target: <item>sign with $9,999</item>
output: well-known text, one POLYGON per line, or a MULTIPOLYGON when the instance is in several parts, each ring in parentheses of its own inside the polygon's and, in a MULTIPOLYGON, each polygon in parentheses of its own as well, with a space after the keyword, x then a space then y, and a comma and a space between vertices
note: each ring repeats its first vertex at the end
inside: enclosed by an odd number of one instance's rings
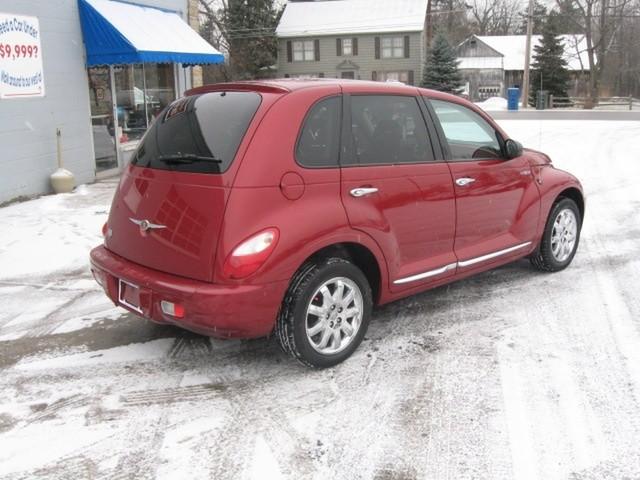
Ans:
POLYGON ((0 99, 35 97, 45 96, 39 24, 37 17, 0 13, 0 99))
POLYGON ((4 44, 0 43, 0 58, 7 58, 11 57, 12 59, 29 58, 37 58, 39 51, 38 45, 20 45, 16 44, 14 45, 4 44))

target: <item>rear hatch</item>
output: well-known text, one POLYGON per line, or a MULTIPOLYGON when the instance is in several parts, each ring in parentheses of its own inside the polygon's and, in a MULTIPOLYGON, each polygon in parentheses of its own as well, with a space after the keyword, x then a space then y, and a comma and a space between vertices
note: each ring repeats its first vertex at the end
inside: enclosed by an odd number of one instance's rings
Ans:
POLYGON ((259 93, 248 92, 213 92, 190 96, 176 101, 160 114, 143 138, 132 158, 131 164, 124 173, 113 201, 108 222, 109 231, 105 242, 107 249, 135 263, 164 272, 209 282, 213 274, 213 262, 221 225, 235 170, 233 163, 240 145, 261 102, 259 93))

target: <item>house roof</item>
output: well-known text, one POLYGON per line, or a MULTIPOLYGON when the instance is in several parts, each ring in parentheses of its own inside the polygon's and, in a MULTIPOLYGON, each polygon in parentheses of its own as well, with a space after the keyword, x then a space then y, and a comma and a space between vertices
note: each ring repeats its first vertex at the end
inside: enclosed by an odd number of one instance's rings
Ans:
MULTIPOLYGON (((526 35, 507 35, 505 36, 474 36, 478 39, 503 56, 503 70, 524 70, 526 42, 526 35)), ((589 70, 587 54, 587 45, 584 36, 580 35, 560 35, 565 47, 565 53, 564 57, 568 64, 568 70, 589 70)), ((533 35, 531 46, 531 61, 533 64, 534 46, 538 45, 542 37, 541 35, 533 35)))
POLYGON ((424 26, 427 0, 327 0, 310 2, 288 2, 275 33, 280 37, 289 37, 375 33, 408 32, 421 31, 424 26))

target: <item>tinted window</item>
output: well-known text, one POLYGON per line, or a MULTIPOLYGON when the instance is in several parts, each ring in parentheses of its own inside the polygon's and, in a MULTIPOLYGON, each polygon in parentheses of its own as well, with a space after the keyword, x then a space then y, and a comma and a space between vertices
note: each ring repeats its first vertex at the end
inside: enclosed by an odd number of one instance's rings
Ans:
POLYGON ((501 157, 501 149, 496 130, 479 115, 466 107, 454 103, 437 100, 430 100, 443 130, 450 149, 453 160, 462 160, 501 157))
POLYGON ((414 97, 395 96, 359 96, 351 96, 351 109, 353 153, 353 162, 361 165, 416 163, 433 161, 434 157, 426 126, 417 102, 414 97))
POLYGON ((214 92, 180 99, 172 103, 161 113, 143 138, 131 162, 136 165, 154 168, 197 173, 220 173, 225 171, 231 164, 251 121, 261 102, 261 97, 255 92, 214 92))
POLYGON ((341 101, 340 97, 332 97, 317 102, 310 110, 305 120, 298 142, 296 152, 296 160, 302 165, 308 167, 325 167, 338 165, 340 135, 340 119, 341 101))

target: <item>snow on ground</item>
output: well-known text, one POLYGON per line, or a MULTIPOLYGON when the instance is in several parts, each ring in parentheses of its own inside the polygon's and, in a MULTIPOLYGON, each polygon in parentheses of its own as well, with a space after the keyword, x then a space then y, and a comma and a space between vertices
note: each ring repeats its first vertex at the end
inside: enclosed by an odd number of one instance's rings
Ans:
POLYGON ((523 261, 377 309, 365 341, 348 362, 323 372, 303 369, 280 352, 274 340, 218 342, 171 327, 153 325, 112 306, 91 279, 87 264, 88 248, 100 242, 100 233, 115 183, 94 184, 73 195, 50 196, 0 209, 0 382, 0 479, 50 478, 331 479, 603 479, 640 478, 640 300, 637 288, 640 278, 640 122, 502 120, 512 137, 551 154, 557 167, 568 169, 581 177, 588 195, 586 220, 578 253, 570 269, 553 275, 537 273, 523 261))

